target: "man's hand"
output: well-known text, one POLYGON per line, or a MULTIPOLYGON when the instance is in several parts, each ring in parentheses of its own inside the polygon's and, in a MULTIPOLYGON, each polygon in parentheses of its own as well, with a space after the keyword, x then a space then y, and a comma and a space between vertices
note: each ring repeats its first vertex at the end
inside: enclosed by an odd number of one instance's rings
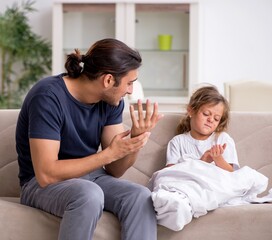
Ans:
POLYGON ((163 115, 158 113, 158 104, 154 102, 153 110, 153 114, 152 112, 152 108, 150 100, 146 100, 146 113, 144 114, 143 106, 141 100, 138 100, 137 105, 138 103, 138 120, 137 118, 134 109, 133 105, 130 105, 130 113, 132 121, 131 136, 131 138, 138 136, 143 133, 145 132, 149 132, 155 127, 157 123, 163 116, 163 115))
POLYGON ((142 147, 146 144, 150 135, 150 132, 146 132, 139 135, 133 138, 128 138, 130 131, 129 129, 128 131, 118 134, 113 138, 110 144, 104 151, 108 157, 106 158, 110 160, 110 164, 105 164, 105 168, 108 173, 115 177, 121 177, 128 168, 132 166, 136 159, 137 154, 142 147))
POLYGON ((125 132, 118 134, 112 139, 111 143, 108 148, 111 152, 110 157, 111 155, 111 161, 119 160, 120 159, 128 155, 139 151, 146 143, 150 135, 150 133, 148 132, 144 133, 133 138, 127 138, 130 132, 130 130, 125 131, 125 132))
MULTIPOLYGON (((133 165, 136 160, 137 155, 140 149, 146 144, 148 140, 150 135, 150 131, 155 127, 157 123, 164 115, 158 114, 158 104, 155 102, 152 113, 152 108, 151 104, 149 100, 146 101, 145 115, 142 103, 139 99, 138 101, 138 119, 133 106, 130 106, 130 113, 132 121, 132 129, 122 133, 117 134, 112 138, 108 137, 103 139, 112 139, 111 142, 105 142, 104 146, 109 146, 104 150, 110 157, 111 163, 105 165, 106 171, 110 174, 115 177, 121 177, 127 169, 133 165), (127 138, 130 132, 131 137, 127 138)), ((113 134, 112 131, 111 126, 107 126, 107 130, 108 134, 113 134)), ((104 135, 107 136, 107 134, 104 135)))

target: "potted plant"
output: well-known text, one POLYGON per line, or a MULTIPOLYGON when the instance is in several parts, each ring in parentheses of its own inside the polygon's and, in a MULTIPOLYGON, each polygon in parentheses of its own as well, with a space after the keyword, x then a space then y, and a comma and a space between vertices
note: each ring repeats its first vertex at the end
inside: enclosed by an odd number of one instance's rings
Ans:
POLYGON ((1 84, 0 89, 0 108, 20 108, 25 92, 28 91, 32 84, 38 80, 42 76, 51 70, 52 55, 51 44, 36 34, 32 32, 31 28, 28 22, 27 14, 35 10, 33 7, 34 1, 29 0, 19 5, 15 3, 12 7, 8 7, 4 13, 0 15, 0 61, 1 65, 0 70, 1 75, 0 80, 1 84))

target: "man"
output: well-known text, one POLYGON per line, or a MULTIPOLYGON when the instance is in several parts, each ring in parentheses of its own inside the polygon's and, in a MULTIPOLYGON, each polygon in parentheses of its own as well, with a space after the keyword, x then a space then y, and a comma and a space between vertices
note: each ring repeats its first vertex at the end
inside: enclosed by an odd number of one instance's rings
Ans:
POLYGON ((17 125, 16 136, 16 145, 20 170, 19 175, 22 190, 21 203, 30 206, 41 209, 62 218, 59 234, 59 240, 91 240, 97 223, 102 214, 103 209, 111 212, 117 216, 121 224, 121 231, 122 239, 130 240, 149 239, 157 239, 156 218, 149 190, 145 187, 119 178, 135 161, 139 150, 146 144, 151 131, 162 116, 158 112, 158 107, 155 103, 152 111, 151 103, 147 100, 146 114, 143 113, 142 103, 138 100, 138 116, 135 116, 134 109, 130 106, 132 129, 125 132, 122 123, 122 114, 124 107, 123 97, 133 92, 133 82, 137 80, 141 59, 139 53, 116 39, 104 39, 95 43, 84 56, 77 50, 68 56, 65 65, 67 73, 49 77, 39 81, 29 92, 22 106, 17 125), (98 151, 100 145, 102 150, 98 151))

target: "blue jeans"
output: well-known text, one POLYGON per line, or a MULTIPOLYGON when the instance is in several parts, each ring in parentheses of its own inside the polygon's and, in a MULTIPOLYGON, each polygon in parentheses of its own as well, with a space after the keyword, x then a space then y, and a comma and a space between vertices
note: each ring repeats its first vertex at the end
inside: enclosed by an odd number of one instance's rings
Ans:
POLYGON ((115 178, 107 174, 102 168, 80 178, 71 179, 50 185, 44 188, 40 187, 35 178, 33 178, 23 186, 21 196, 21 203, 32 207, 37 208, 62 218, 59 233, 59 240, 91 240, 98 221, 102 214, 103 210, 111 212, 118 217, 121 225, 121 232, 122 240, 153 240, 157 239, 157 221, 151 198, 151 193, 146 187, 121 179, 115 178))

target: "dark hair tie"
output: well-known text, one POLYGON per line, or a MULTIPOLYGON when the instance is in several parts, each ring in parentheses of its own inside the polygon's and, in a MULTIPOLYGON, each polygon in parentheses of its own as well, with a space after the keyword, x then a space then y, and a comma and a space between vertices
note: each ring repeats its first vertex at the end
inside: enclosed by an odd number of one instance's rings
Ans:
POLYGON ((80 60, 80 62, 84 63, 85 59, 85 55, 83 55, 85 54, 81 55, 80 60))

